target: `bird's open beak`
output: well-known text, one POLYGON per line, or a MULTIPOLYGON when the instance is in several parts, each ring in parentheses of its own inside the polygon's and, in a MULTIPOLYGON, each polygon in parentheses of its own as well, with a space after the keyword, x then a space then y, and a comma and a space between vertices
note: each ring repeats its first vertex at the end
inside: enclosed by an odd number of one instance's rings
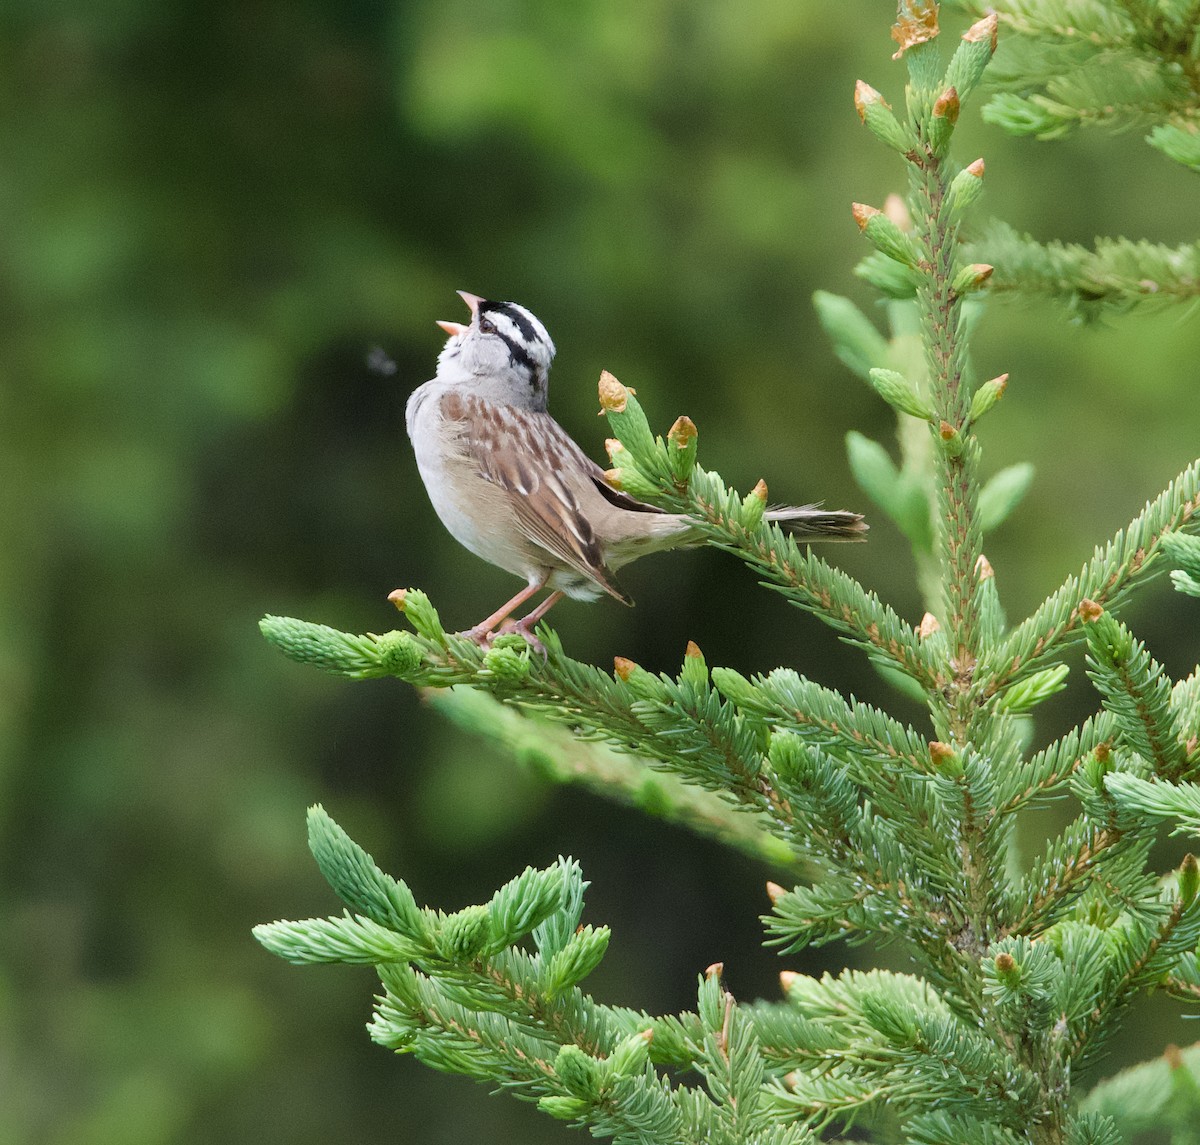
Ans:
POLYGON ((480 306, 484 299, 478 296, 465 291, 456 291, 469 308, 473 317, 477 315, 480 306))
MULTIPOLYGON (((449 321, 439 320, 435 323, 448 334, 452 336, 462 335, 470 328, 460 323, 449 321)), ((477 315, 479 307, 483 299, 466 291, 457 292, 470 309, 473 318, 477 315)))

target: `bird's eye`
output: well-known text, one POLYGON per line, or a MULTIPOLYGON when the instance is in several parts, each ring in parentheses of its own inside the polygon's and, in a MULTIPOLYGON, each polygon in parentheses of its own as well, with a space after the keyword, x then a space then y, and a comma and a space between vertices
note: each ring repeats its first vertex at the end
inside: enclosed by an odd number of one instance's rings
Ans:
POLYGON ((496 332, 496 325, 489 319, 485 317, 480 319, 479 324, 480 331, 485 334, 492 334, 496 332))

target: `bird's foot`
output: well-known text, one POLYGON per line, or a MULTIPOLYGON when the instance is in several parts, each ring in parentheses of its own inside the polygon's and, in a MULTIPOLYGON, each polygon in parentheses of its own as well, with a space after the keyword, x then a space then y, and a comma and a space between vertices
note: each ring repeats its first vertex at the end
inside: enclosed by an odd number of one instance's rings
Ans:
POLYGON ((544 664, 548 659, 548 651, 544 643, 532 632, 533 624, 537 623, 537 618, 526 617, 518 621, 508 621, 503 624, 499 633, 493 635, 492 640, 497 635, 506 635, 512 633, 520 635, 534 651, 540 655, 544 664))
POLYGON ((485 650, 490 649, 498 637, 514 634, 519 635, 536 652, 542 657, 544 663, 548 658, 548 651, 545 645, 532 631, 532 625, 527 625, 524 620, 518 621, 507 620, 497 629, 489 629, 479 626, 456 634, 470 641, 485 650))
POLYGON ((484 649, 490 648, 497 633, 494 629, 481 626, 476 626, 470 629, 459 632, 457 635, 474 643, 484 649))

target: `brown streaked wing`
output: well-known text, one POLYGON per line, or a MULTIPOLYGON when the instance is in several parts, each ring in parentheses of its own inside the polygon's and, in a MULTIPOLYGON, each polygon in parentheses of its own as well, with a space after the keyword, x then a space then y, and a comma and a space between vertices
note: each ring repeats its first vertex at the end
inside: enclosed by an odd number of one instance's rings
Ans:
POLYGON ((595 582, 599 587, 625 604, 632 601, 614 582, 604 563, 602 547, 569 482, 562 474, 563 464, 586 459, 567 435, 548 414, 507 408, 471 397, 464 404, 463 415, 468 424, 463 443, 479 467, 481 475, 507 493, 515 515, 526 536, 564 564, 595 582))

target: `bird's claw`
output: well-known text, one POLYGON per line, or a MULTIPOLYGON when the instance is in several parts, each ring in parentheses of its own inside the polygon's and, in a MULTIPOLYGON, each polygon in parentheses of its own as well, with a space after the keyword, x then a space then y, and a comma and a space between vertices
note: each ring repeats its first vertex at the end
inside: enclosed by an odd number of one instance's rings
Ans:
POLYGON ((548 660, 548 650, 543 642, 521 621, 507 620, 497 629, 484 629, 476 627, 457 634, 485 650, 490 649, 497 637, 514 633, 521 636, 530 647, 541 656, 543 663, 548 660))

